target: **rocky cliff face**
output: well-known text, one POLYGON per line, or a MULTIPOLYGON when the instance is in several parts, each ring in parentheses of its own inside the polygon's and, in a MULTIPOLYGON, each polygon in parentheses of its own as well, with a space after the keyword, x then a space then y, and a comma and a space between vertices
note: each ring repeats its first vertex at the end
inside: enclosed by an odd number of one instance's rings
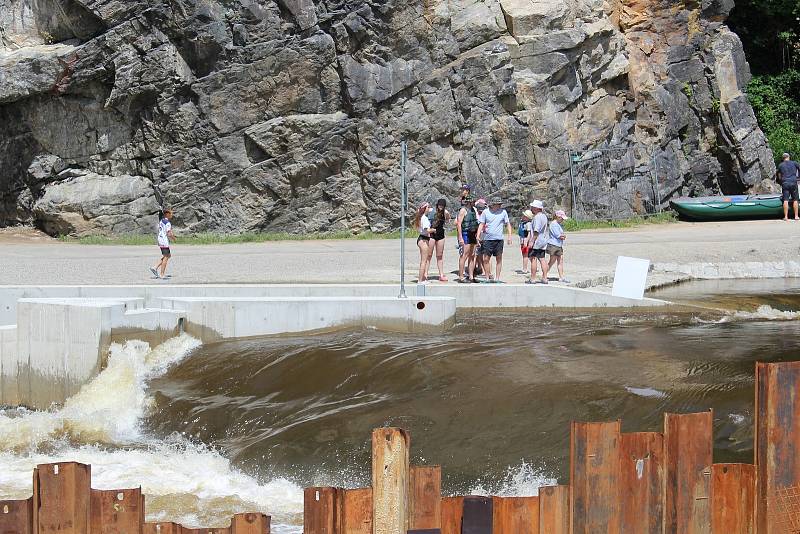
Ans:
POLYGON ((51 233, 151 232, 160 202, 176 209, 178 226, 194 231, 389 229, 399 224, 399 141, 408 139, 411 201, 455 196, 459 183, 468 182, 484 195, 501 195, 516 208, 534 197, 570 209, 576 180, 586 214, 609 209, 608 192, 628 191, 613 208, 619 215, 641 211, 642 188, 625 186, 625 180, 658 178, 660 194, 643 193, 650 204, 677 194, 747 191, 774 175, 774 163, 743 92, 750 74, 738 38, 723 25, 731 0, 4 0, 0 4, 0 224, 35 223, 51 233), (606 154, 601 172, 584 162, 606 154))

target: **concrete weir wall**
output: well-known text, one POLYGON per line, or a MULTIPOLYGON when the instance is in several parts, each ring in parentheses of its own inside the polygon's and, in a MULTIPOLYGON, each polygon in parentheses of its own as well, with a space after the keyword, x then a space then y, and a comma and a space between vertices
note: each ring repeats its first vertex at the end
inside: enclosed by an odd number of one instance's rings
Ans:
POLYGON ((138 338, 156 344, 184 329, 205 342, 235 338, 323 331, 346 327, 370 327, 399 332, 441 331, 453 325, 457 308, 609 308, 660 307, 669 303, 653 299, 638 300, 615 297, 604 293, 560 286, 534 286, 503 284, 473 286, 451 284, 410 286, 408 298, 398 298, 399 288, 395 285, 285 285, 17 286, 0 286, 0 326, 0 346, 0 403, 45 408, 54 403, 61 403, 74 394, 104 367, 111 342, 138 338))

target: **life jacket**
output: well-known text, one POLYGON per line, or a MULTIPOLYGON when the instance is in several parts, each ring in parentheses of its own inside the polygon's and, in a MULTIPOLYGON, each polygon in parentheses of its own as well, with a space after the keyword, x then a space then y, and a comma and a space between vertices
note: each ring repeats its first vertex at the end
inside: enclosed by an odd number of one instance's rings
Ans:
POLYGON ((473 207, 472 209, 466 208, 467 212, 462 222, 462 231, 466 232, 477 231, 478 225, 479 227, 478 217, 475 209, 473 207))

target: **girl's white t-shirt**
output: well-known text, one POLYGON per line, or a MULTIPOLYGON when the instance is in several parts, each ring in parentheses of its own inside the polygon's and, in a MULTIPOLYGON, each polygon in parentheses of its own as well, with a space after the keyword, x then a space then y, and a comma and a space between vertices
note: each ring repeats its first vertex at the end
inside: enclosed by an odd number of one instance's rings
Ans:
POLYGON ((164 248, 168 248, 170 245, 169 240, 168 233, 171 229, 171 222, 165 218, 160 221, 158 230, 158 234, 157 239, 159 247, 164 248))
POLYGON ((430 235, 427 230, 431 228, 431 223, 427 215, 423 215, 420 220, 420 226, 419 231, 420 235, 427 237, 430 235))

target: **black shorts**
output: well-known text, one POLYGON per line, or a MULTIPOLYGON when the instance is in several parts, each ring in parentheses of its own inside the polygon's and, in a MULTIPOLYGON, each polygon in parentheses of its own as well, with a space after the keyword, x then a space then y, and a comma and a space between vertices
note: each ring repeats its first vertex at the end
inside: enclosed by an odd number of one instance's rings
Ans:
POLYGON ((796 182, 795 184, 791 185, 786 185, 782 184, 782 201, 798 201, 798 186, 796 182))
POLYGON ((490 257, 494 256, 497 257, 502 256, 504 247, 504 242, 501 238, 500 240, 484 240, 481 247, 482 249, 481 254, 490 257))
POLYGON ((169 247, 160 247, 160 251, 161 249, 162 256, 169 257, 171 256, 171 252, 169 247))
POLYGON ((430 237, 428 236, 419 235, 417 240, 417 244, 419 244, 420 241, 428 242, 430 241, 430 237))
POLYGON ((462 238, 465 244, 470 245, 477 245, 477 230, 473 231, 467 231, 462 234, 462 238))
POLYGON ((528 252, 528 257, 531 258, 545 258, 546 253, 546 249, 535 249, 531 248, 528 252))

